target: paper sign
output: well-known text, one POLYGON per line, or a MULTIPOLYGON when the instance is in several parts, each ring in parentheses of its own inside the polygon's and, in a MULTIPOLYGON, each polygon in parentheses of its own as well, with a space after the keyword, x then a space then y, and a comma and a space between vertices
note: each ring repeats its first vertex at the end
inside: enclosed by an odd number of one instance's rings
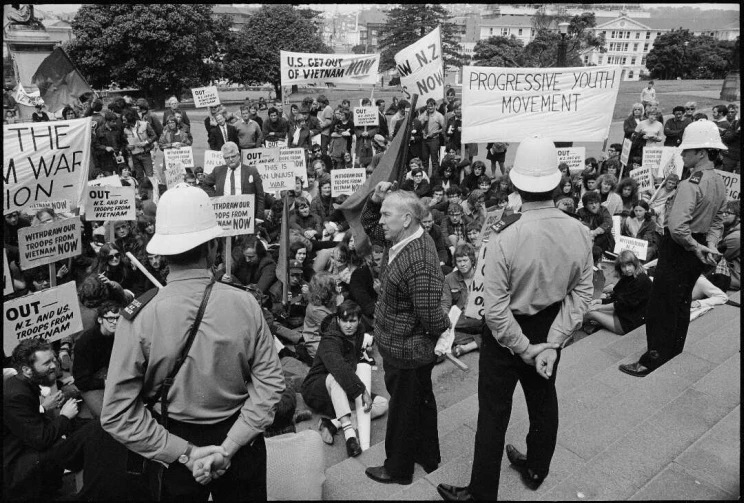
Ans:
POLYGON ((7 256, 7 251, 3 248, 3 277, 4 281, 3 296, 11 295, 14 291, 13 281, 9 267, 9 264, 7 256))
POLYGON ((277 140, 272 140, 274 141, 266 140, 265 142, 266 148, 272 148, 276 149, 281 148, 286 148, 287 146, 287 141, 285 140, 279 139, 277 140))
POLYGON ((116 220, 136 220, 135 189, 133 186, 124 187, 103 186, 99 187, 93 187, 88 189, 88 200, 86 204, 86 218, 91 221, 116 220))
POLYGON ((216 86, 207 86, 209 87, 193 88, 192 92, 195 108, 199 108, 219 105, 220 101, 219 94, 216 86))
POLYGON ((173 187, 179 183, 184 182, 185 177, 186 173, 185 168, 182 163, 176 162, 175 164, 165 168, 164 173, 167 188, 169 189, 173 187))
POLYGON ((122 185, 121 180, 118 175, 110 175, 112 176, 97 178, 98 179, 88 181, 88 186, 112 186, 121 187, 122 185))
POLYGON ((294 164, 295 176, 301 178, 303 182, 303 186, 307 188, 307 171, 305 150, 302 148, 282 148, 279 152, 279 161, 294 164))
POLYGON ((181 162, 185 168, 194 168, 194 163, 193 150, 191 146, 185 147, 163 149, 164 156, 164 160, 166 168, 174 166, 176 162, 181 162))
POLYGON ((23 210, 33 204, 43 201, 72 200, 78 207, 84 198, 91 150, 91 121, 87 118, 63 121, 11 124, 4 124, 3 129, 4 140, 3 145, 3 210, 4 214, 23 210))
POLYGON ((57 287, 44 290, 19 298, 7 301, 3 303, 4 316, 3 347, 6 355, 12 354, 13 349, 23 340, 38 337, 42 338, 48 342, 52 342, 81 331, 83 327, 75 281, 57 287))
POLYGON ((280 51, 281 82, 282 86, 288 86, 300 84, 317 84, 324 85, 328 83, 336 84, 343 83, 374 85, 377 81, 380 58, 380 54, 321 54, 280 51))
POLYGON ((621 154, 620 159, 621 164, 627 166, 629 161, 629 157, 630 151, 632 147, 632 141, 626 138, 623 141, 621 154))
POLYGON ((618 215, 612 215, 613 225, 611 229, 611 234, 615 240, 616 239, 621 235, 621 229, 622 217, 618 215))
POLYGON ((643 147, 642 162, 642 167, 646 167, 650 168, 653 172, 657 172, 661 164, 662 154, 664 147, 643 147))
POLYGON ((681 150, 677 147, 662 147, 662 152, 661 157, 656 175, 660 178, 666 178, 671 173, 675 173, 681 180, 684 166, 684 162, 681 156, 681 150))
POLYGON ((539 134, 554 141, 574 141, 578 138, 585 142, 602 142, 608 137, 620 82, 621 66, 608 66, 561 68, 503 68, 464 66, 463 71, 463 96, 462 143, 519 142, 532 135, 539 134))
POLYGON ((353 122, 355 127, 372 126, 379 126, 379 112, 377 108, 369 106, 370 107, 355 107, 353 110, 353 122))
POLYGON ((638 239, 625 236, 617 236, 615 240, 614 254, 618 254, 625 250, 629 250, 633 252, 639 260, 646 261, 648 246, 648 242, 642 239, 638 239))
POLYGON ((257 148, 253 149, 246 149, 242 151, 242 163, 249 166, 253 166, 257 167, 261 164, 279 162, 279 157, 280 153, 278 148, 257 148))
POLYGON ((38 211, 39 209, 48 208, 52 209, 56 213, 68 213, 71 211, 70 204, 70 200, 63 200, 59 201, 46 201, 38 202, 34 204, 30 205, 28 209, 35 211, 38 211))
POLYGON ((635 179, 638 184, 639 192, 647 191, 651 191, 654 189, 654 185, 651 168, 643 166, 643 167, 634 169, 630 172, 630 176, 635 179))
POLYGON ((204 158, 203 169, 205 174, 209 174, 213 172, 214 168, 221 165, 225 164, 224 158, 221 151, 206 150, 204 153, 204 158))
POLYGON ((294 165, 290 163, 282 162, 272 162, 270 163, 259 163, 256 167, 263 183, 263 187, 266 192, 279 192, 285 190, 294 190, 296 185, 294 165))
POLYGON ((350 195, 357 191, 366 180, 366 172, 365 168, 348 168, 346 169, 336 169, 331 171, 331 196, 334 197, 345 194, 350 195))
POLYGON ((254 233, 255 194, 249 194, 247 195, 233 195, 214 197, 210 199, 217 218, 218 224, 222 227, 223 231, 222 237, 254 233))
POLYGON ((558 156, 558 163, 564 162, 568 165, 570 173, 581 172, 585 167, 584 163, 585 159, 585 147, 572 147, 570 148, 562 148, 556 149, 558 156))
POLYGON ((480 247, 476 263, 476 269, 468 293, 468 300, 465 311, 465 316, 471 318, 482 319, 484 315, 484 281, 485 259, 487 245, 490 235, 493 231, 492 226, 502 219, 503 213, 503 209, 498 209, 487 214, 479 236, 480 247))
POLYGON ((69 218, 37 226, 23 228, 18 231, 18 238, 21 270, 27 270, 39 266, 50 264, 68 258, 77 256, 82 253, 82 221, 78 218, 69 218))
POLYGON ((727 198, 731 200, 735 200, 740 199, 740 179, 741 175, 739 174, 717 170, 715 170, 723 179, 726 190, 726 194, 727 198))
POLYGON ((419 104, 424 104, 428 98, 432 98, 439 101, 444 99, 444 70, 440 29, 438 25, 434 30, 396 54, 394 58, 400 79, 403 92, 407 100, 411 100, 413 94, 419 94, 419 104))

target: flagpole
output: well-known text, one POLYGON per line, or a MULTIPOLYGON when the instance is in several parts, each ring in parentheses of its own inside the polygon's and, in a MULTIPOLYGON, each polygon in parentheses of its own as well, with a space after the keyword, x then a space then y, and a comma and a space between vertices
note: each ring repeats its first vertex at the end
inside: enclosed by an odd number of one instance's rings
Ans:
POLYGON ((414 119, 415 121, 416 106, 418 98, 418 94, 413 94, 411 102, 411 106, 410 117, 405 130, 405 134, 403 139, 402 146, 396 159, 396 165, 395 169, 398 169, 397 178, 399 185, 402 185, 405 179, 406 173, 406 169, 400 169, 400 166, 406 164, 409 150, 410 136, 414 119))
POLYGON ((288 192, 285 194, 283 207, 282 220, 281 237, 279 258, 280 262, 283 266, 281 279, 283 283, 282 298, 283 307, 285 312, 288 311, 289 297, 289 265, 288 261, 289 243, 289 234, 288 213, 289 209, 288 202, 288 192))

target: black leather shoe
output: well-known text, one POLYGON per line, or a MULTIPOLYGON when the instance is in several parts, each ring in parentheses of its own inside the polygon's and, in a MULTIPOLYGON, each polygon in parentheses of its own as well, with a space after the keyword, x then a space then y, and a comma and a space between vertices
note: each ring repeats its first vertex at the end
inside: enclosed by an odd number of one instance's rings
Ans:
POLYGON ((646 367, 639 362, 629 364, 623 364, 619 365, 619 370, 622 372, 632 376, 640 377, 644 377, 649 374, 652 370, 646 367))
POLYGON ((511 464, 519 473, 524 484, 529 488, 536 491, 542 483, 544 478, 536 476, 527 466, 527 457, 512 445, 508 444, 506 447, 507 456, 511 464))
POLYGON ((446 484, 438 484, 437 489, 440 496, 446 501, 474 501, 475 499, 472 495, 467 487, 459 487, 446 484))
POLYGON ((506 444, 506 451, 507 457, 511 464, 519 468, 527 468, 527 457, 518 450, 511 444, 506 444))
POLYGON ((362 450, 356 437, 351 437, 346 440, 346 445, 347 455, 350 457, 355 457, 361 454, 362 450))
POLYGON ((370 467, 365 470, 365 474, 374 481, 381 483, 390 484, 392 483, 404 485, 408 485, 412 483, 412 476, 406 477, 395 477, 388 473, 384 465, 377 467, 370 467))
POLYGON ((323 442, 329 445, 332 445, 334 441, 334 436, 338 430, 328 418, 321 417, 318 424, 318 429, 321 435, 323 442))

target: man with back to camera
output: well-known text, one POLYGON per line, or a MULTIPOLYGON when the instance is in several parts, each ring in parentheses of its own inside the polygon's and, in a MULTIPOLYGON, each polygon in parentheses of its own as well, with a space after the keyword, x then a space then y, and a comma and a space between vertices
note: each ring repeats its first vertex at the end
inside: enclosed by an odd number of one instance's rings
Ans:
POLYGON ((481 253, 484 278, 484 327, 480 354, 478 392, 479 407, 473 466, 469 486, 463 488, 440 483, 437 490, 446 501, 497 500, 501 462, 512 405, 512 398, 517 382, 521 384, 528 407, 530 426, 527 438, 527 451, 524 455, 512 445, 506 445, 507 457, 528 488, 536 490, 547 476, 556 445, 558 425, 558 406, 555 382, 560 350, 580 326, 593 294, 593 276, 592 245, 588 232, 579 221, 565 214, 554 205, 551 193, 561 180, 555 144, 548 140, 533 135, 519 144, 510 178, 523 200, 522 213, 508 216, 492 226, 485 238, 481 253))
POLYGON ((210 271, 217 254, 217 239, 222 233, 208 196, 201 189, 178 185, 161 196, 156 217, 156 232, 147 246, 147 252, 167 256, 170 269, 167 285, 158 291, 152 290, 125 308, 118 327, 110 363, 101 420, 104 429, 133 452, 153 461, 146 471, 155 478, 161 465, 166 466, 159 480, 162 499, 167 501, 206 500, 211 494, 215 501, 266 500, 266 451, 262 433, 272 422, 276 405, 284 388, 284 379, 272 336, 253 296, 243 290, 215 281, 210 271), (186 358, 171 382, 170 393, 155 403, 181 352, 186 358), (184 347, 200 308, 204 304, 202 320, 189 348, 184 347), (161 422, 167 419, 167 429, 161 422))

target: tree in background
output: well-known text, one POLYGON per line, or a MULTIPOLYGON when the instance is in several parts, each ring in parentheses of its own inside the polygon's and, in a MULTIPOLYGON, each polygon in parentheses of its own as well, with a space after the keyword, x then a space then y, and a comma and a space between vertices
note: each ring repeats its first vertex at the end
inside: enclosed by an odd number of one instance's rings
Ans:
POLYGON ((386 71, 395 67, 394 57, 396 53, 420 39, 438 26, 441 26, 441 32, 443 59, 444 65, 460 68, 466 59, 461 54, 459 42, 458 28, 455 24, 448 22, 451 17, 447 10, 439 4, 403 4, 388 11, 386 23, 380 31, 379 44, 381 51, 380 72, 386 71))
POLYGON ((524 66, 524 46, 521 40, 513 35, 509 38, 502 36, 493 36, 487 39, 478 41, 474 48, 473 63, 478 66, 511 67, 520 67, 524 66))
POLYGON ((202 85, 210 80, 214 65, 210 58, 219 52, 219 44, 227 32, 225 19, 215 19, 212 14, 212 5, 198 4, 119 4, 85 4, 77 12, 71 23, 75 38, 64 45, 66 50, 77 67, 94 88, 107 88, 112 81, 122 87, 133 86, 144 90, 157 106, 162 106, 166 97, 172 93, 180 97, 184 89, 202 85))
POLYGON ((735 46, 735 42, 717 40, 707 35, 695 36, 688 30, 680 28, 660 35, 655 39, 653 47, 646 57, 646 67, 649 71, 651 78, 664 79, 688 78, 697 79, 717 79, 724 78, 731 65, 731 56, 735 46))
POLYGON ((557 64, 561 41, 561 36, 557 29, 557 24, 565 21, 569 22, 568 32, 566 36, 567 51, 566 56, 566 65, 571 66, 582 66, 581 53, 592 49, 597 49, 602 53, 606 52, 604 36, 595 34, 596 20, 594 13, 586 12, 572 17, 566 16, 550 16, 543 13, 541 16, 536 15, 533 21, 533 25, 537 32, 535 38, 525 47, 523 60, 526 66, 537 67, 552 67, 557 64))
POLYGON ((333 50, 324 44, 321 37, 322 29, 321 12, 310 9, 299 9, 292 5, 278 4, 264 4, 261 8, 251 15, 241 30, 233 35, 229 41, 225 56, 222 60, 225 77, 231 81, 251 85, 260 85, 268 82, 274 86, 277 98, 281 97, 280 51, 316 53, 333 53, 333 50))

